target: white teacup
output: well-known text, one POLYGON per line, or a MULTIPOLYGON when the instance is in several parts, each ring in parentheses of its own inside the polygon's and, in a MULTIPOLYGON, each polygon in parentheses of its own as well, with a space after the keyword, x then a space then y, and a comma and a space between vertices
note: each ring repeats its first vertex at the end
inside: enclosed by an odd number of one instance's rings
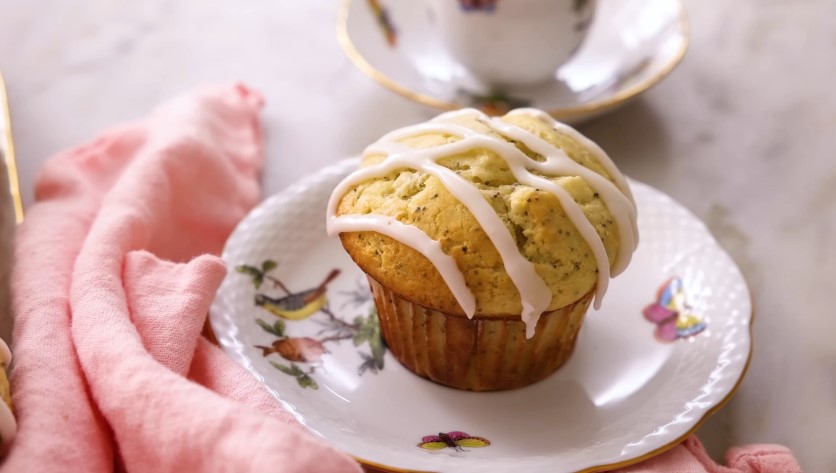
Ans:
POLYGON ((475 76, 488 84, 495 86, 533 84, 555 77, 556 69, 569 59, 580 46, 589 29, 594 14, 596 0, 427 0, 431 10, 440 39, 451 55, 475 76))

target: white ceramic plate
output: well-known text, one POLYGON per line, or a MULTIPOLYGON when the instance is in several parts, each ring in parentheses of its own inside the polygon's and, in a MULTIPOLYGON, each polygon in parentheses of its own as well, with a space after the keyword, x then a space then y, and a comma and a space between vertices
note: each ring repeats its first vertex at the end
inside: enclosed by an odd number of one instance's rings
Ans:
POLYGON ((453 109, 466 106, 481 108, 489 113, 500 114, 511 108, 530 106, 545 110, 559 120, 569 123, 581 121, 613 109, 654 85, 672 71, 684 55, 689 43, 688 22, 680 0, 599 0, 596 17, 584 44, 573 58, 556 71, 553 80, 535 87, 517 87, 495 90, 483 86, 447 53, 434 34, 432 21, 424 1, 378 0, 343 0, 343 7, 338 23, 338 38, 350 59, 366 74, 388 88, 406 97, 429 106, 444 109, 453 109))
POLYGON ((550 378, 520 390, 490 393, 462 392, 437 385, 408 373, 378 342, 375 320, 363 276, 336 240, 325 236, 325 205, 332 189, 358 162, 353 160, 338 163, 266 200, 239 224, 227 244, 222 258, 232 267, 249 264, 249 270, 230 271, 211 310, 211 323, 223 348, 257 377, 312 432, 364 462, 400 469, 442 472, 561 472, 594 471, 629 464, 669 448, 695 429, 704 418, 728 400, 744 374, 750 354, 751 304, 747 287, 737 267, 697 218, 669 197, 640 182, 631 182, 638 203, 641 243, 628 270, 612 282, 600 311, 589 313, 571 361, 550 378), (303 320, 281 320, 266 309, 291 310, 278 281, 292 294, 309 294, 299 312, 283 313, 303 320), (455 445, 434 450, 421 447, 435 446, 441 432, 455 445), (665 315, 672 308, 671 319, 657 323, 647 320, 644 313, 665 315), (659 305, 660 286, 673 288, 671 300, 659 305), (327 313, 316 310, 323 298, 327 298, 327 313), (667 283, 672 278, 682 282, 682 291, 667 283), (341 272, 328 281, 335 268, 341 272), (257 290, 253 281, 263 279, 257 290), (467 433, 470 441, 455 432, 467 433))

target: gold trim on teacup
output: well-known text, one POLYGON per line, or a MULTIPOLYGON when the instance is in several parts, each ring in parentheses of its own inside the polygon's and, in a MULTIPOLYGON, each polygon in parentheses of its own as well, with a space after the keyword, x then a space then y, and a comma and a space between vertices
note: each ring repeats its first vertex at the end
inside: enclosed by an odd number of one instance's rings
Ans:
POLYGON ((20 189, 13 139, 12 140, 11 117, 5 83, 2 73, 0 71, 0 112, 5 120, 6 124, 4 136, 0 136, 5 145, 5 151, 4 155, 8 178, 9 190, 13 201, 16 223, 21 223, 24 217, 24 213, 20 189))
MULTIPOLYGON (((564 120, 598 113, 624 103, 658 83, 674 69, 682 60, 690 44, 690 24, 682 0, 677 0, 680 5, 679 24, 683 41, 679 48, 669 62, 662 67, 657 73, 637 83, 603 99, 591 101, 581 105, 545 110, 557 120, 564 120)), ((438 99, 411 89, 395 81, 371 65, 360 53, 352 41, 348 33, 348 22, 351 0, 342 0, 337 21, 337 38, 350 60, 366 75, 392 91, 409 99, 427 106, 444 110, 452 110, 461 108, 467 105, 438 99)))

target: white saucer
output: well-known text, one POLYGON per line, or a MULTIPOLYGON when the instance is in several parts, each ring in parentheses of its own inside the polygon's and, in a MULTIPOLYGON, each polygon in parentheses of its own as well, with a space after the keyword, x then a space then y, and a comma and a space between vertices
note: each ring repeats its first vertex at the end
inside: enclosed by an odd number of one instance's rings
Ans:
POLYGON ((241 222, 227 243, 223 257, 231 269, 210 311, 211 324, 222 347, 260 380, 312 432, 366 464, 385 465, 387 469, 466 473, 599 471, 631 464, 674 446, 730 398, 744 374, 750 355, 751 303, 747 286, 736 266, 696 217, 663 193, 633 180, 631 184, 638 204, 641 243, 627 272, 612 281, 601 310, 588 314, 572 359, 552 377, 523 389, 491 393, 457 391, 431 383, 406 371, 381 345, 363 276, 336 240, 325 236, 325 206, 332 189, 358 162, 352 159, 336 164, 268 199, 241 222), (325 286, 328 312, 314 312, 302 321, 282 321, 254 302, 258 294, 272 298, 277 306, 285 305, 284 292, 269 278, 275 278, 294 294, 318 287, 335 268, 341 272, 325 286), (678 304, 683 325, 673 341, 658 340, 657 331, 671 334, 670 323, 651 323, 644 314, 665 313, 657 302, 669 302, 657 289, 673 277, 680 277, 685 293, 676 292, 668 307, 678 304), (268 259, 278 263, 263 280, 258 290, 253 285, 268 259), (448 434, 456 449, 438 441, 439 433, 448 434), (260 346, 281 350, 265 356, 260 346), (272 334, 278 321, 283 337, 272 334), (239 265, 251 265, 254 269, 234 271, 239 265), (457 432, 467 433, 471 440, 461 440, 457 432))
POLYGON ((545 110, 561 122, 576 123, 613 109, 651 87, 672 71, 684 55, 689 43, 689 27, 681 0, 600 0, 595 20, 584 44, 573 58, 556 71, 554 80, 534 87, 517 87, 499 92, 484 87, 448 54, 437 39, 424 1, 366 0, 344 0, 338 23, 338 39, 349 57, 363 72, 391 90, 420 103, 440 109, 453 109, 467 106, 481 108, 488 113, 499 114, 510 108, 529 106, 545 110))

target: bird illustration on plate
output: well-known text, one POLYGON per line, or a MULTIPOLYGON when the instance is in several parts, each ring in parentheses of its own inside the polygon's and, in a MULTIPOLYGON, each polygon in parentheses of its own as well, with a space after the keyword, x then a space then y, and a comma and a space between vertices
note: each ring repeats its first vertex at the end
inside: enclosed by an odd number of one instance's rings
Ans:
POLYGON ((342 273, 338 268, 331 269, 318 285, 299 291, 293 291, 271 272, 279 267, 277 261, 265 260, 259 265, 243 264, 236 267, 238 273, 248 276, 256 292, 253 298, 255 306, 274 316, 272 322, 256 317, 256 324, 275 338, 265 343, 254 345, 264 357, 278 356, 291 363, 287 365, 270 360, 270 364, 278 370, 295 378, 302 388, 318 389, 318 384, 312 375, 322 366, 323 357, 330 353, 327 344, 351 339, 361 360, 357 372, 359 376, 368 371, 376 373, 383 368, 386 347, 382 337, 378 316, 367 287, 360 285, 353 291, 337 293, 346 297, 348 304, 356 308, 367 306, 366 315, 356 315, 350 323, 338 317, 329 308, 328 287, 342 273), (300 327, 307 327, 307 333, 290 335, 287 323, 301 323, 300 327), (311 326, 306 321, 311 321, 318 330, 315 334, 310 333, 311 326), (359 350, 366 343, 369 347, 369 352, 359 350), (265 288, 265 282, 271 283, 265 288))
POLYGON ((255 295, 255 304, 263 308, 269 312, 281 318, 289 320, 302 320, 322 310, 327 305, 327 285, 335 279, 340 273, 340 269, 333 269, 317 287, 312 288, 294 293, 287 292, 283 297, 273 298, 261 293, 255 295))
POLYGON ((329 353, 323 342, 319 340, 309 337, 294 337, 292 338, 280 338, 276 340, 269 346, 256 345, 255 347, 261 349, 264 357, 274 353, 278 354, 283 358, 290 361, 314 363, 319 362, 324 354, 329 353))

